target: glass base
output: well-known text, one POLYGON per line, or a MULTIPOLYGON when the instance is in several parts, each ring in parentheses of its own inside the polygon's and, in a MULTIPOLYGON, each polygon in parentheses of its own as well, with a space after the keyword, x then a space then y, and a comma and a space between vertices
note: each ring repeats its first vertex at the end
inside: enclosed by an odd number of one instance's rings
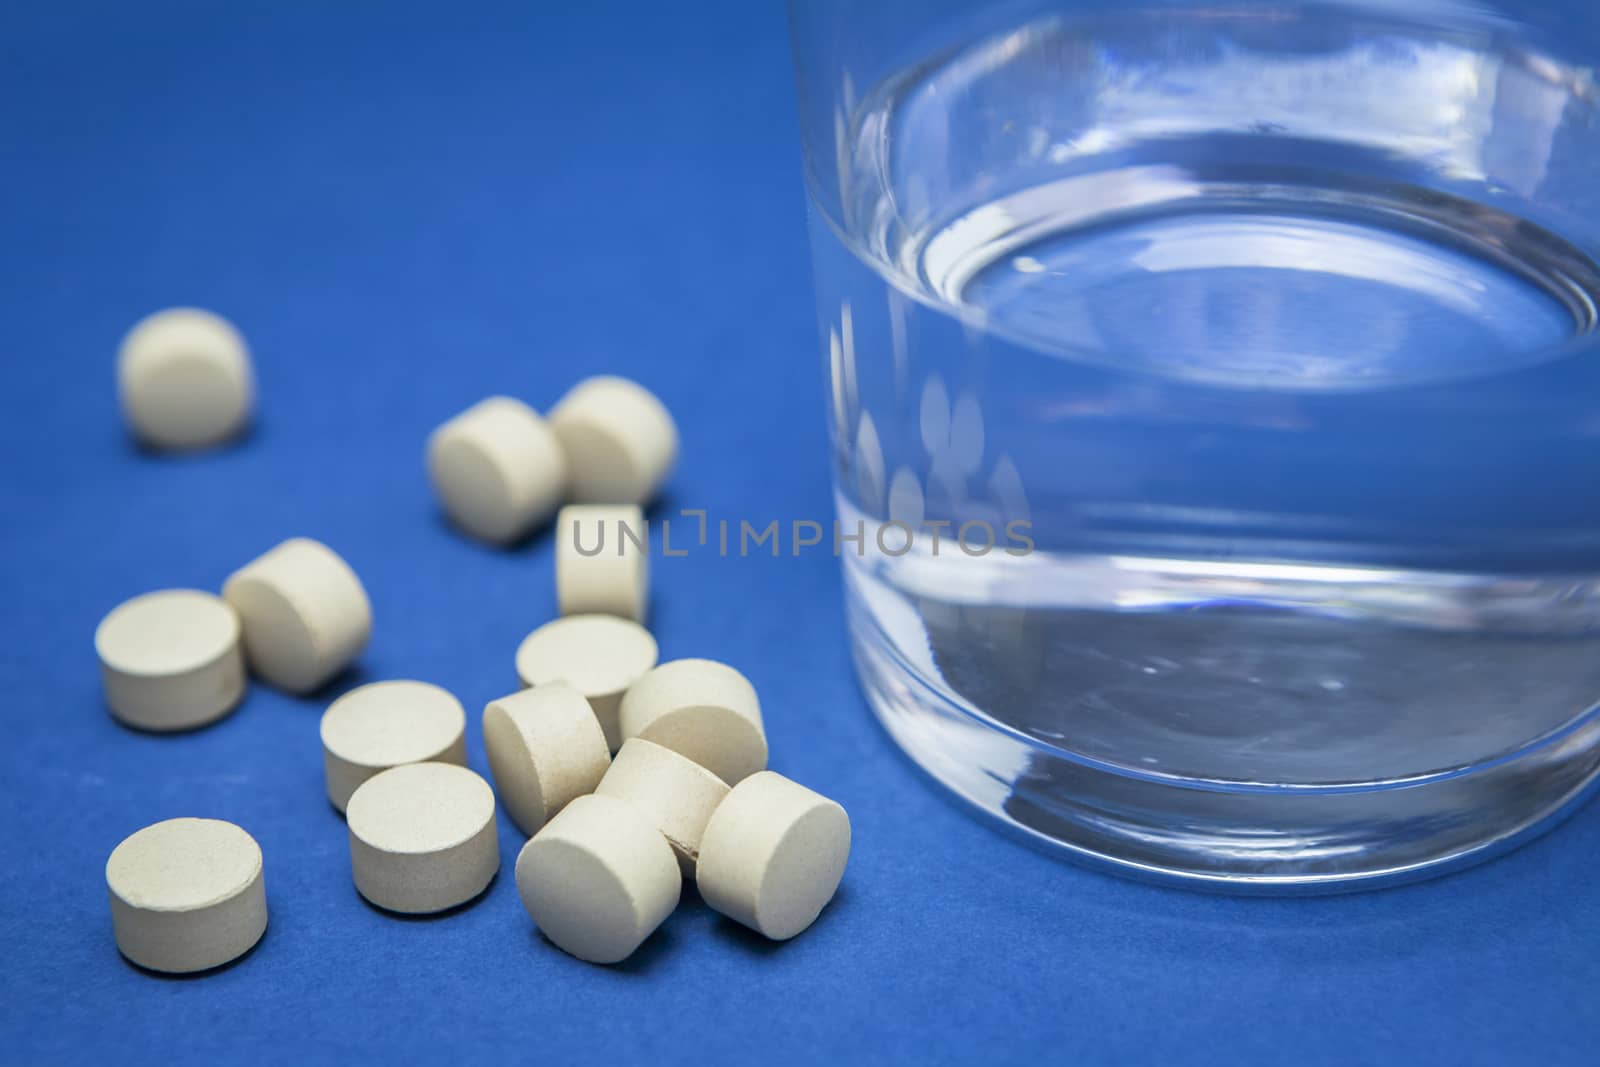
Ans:
POLYGON ((1587 797, 1600 777, 1600 715, 1589 715, 1507 758, 1402 782, 1306 787, 1287 787, 1140 775, 1075 755, 987 719, 930 687, 898 656, 848 583, 849 619, 855 662, 869 703, 895 741, 938 782, 1033 843, 1116 874, 1196 889, 1231 893, 1306 894, 1373 888, 1435 876, 1493 857, 1549 829, 1587 797))

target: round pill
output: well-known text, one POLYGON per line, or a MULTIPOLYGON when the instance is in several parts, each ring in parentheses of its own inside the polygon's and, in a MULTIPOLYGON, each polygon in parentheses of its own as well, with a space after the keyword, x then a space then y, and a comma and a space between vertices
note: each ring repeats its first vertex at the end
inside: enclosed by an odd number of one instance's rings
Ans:
POLYGON ((608 615, 571 615, 548 623, 531 632, 520 644, 515 659, 517 672, 523 686, 538 687, 558 680, 568 682, 587 699, 603 731, 608 749, 614 753, 622 743, 618 713, 623 694, 658 662, 658 645, 647 629, 633 621, 608 615))
POLYGON ((502 544, 514 542, 550 518, 559 504, 566 487, 567 465, 561 444, 542 418, 526 404, 508 397, 489 397, 440 426, 429 438, 425 455, 430 479, 446 513, 466 532, 485 541, 502 544))
POLYGON ((626 803, 611 797, 592 795, 575 799, 524 846, 515 865, 519 894, 533 921, 550 941, 575 957, 594 963, 616 963, 630 956, 677 906, 683 881, 671 847, 642 814, 626 803))
POLYGON ((621 701, 619 717, 623 738, 640 737, 675 751, 700 764, 727 783, 735 784, 765 767, 768 751, 756 689, 739 671, 720 663, 702 659, 681 659, 655 667, 628 690, 621 701))
POLYGON ((113 715, 129 725, 151 731, 176 731, 202 726, 223 717, 237 705, 244 692, 245 675, 240 643, 241 624, 234 610, 220 598, 202 591, 179 589, 143 594, 116 607, 100 623, 94 635, 106 700, 113 715))
POLYGON ((433 761, 466 766, 465 715, 461 703, 449 692, 428 682, 396 680, 366 684, 345 694, 332 703, 322 716, 320 731, 323 746, 327 794, 334 807, 344 812, 355 789, 380 772, 400 765, 433 761))
POLYGON ((248 421, 255 391, 248 350, 238 332, 220 316, 194 308, 175 308, 155 313, 137 323, 123 339, 117 358, 119 397, 124 416, 137 438, 153 447, 173 449, 197 448, 219 443, 237 434, 248 421))
POLYGON ((327 681, 352 661, 366 645, 371 629, 371 607, 363 585, 348 564, 327 546, 308 538, 288 539, 233 574, 224 583, 223 596, 238 612, 242 623, 246 656, 252 670, 271 684, 293 693, 308 693, 327 681))
POLYGON ((347 815, 354 881, 360 893, 373 904, 390 911, 412 914, 433 913, 460 905, 478 896, 495 876, 499 863, 493 792, 487 782, 467 768, 453 764, 429 762, 393 767, 364 782, 350 798, 347 815))
POLYGON ((257 943, 266 929, 267 915, 261 850, 250 834, 232 823, 213 819, 177 818, 149 825, 123 840, 110 855, 105 870, 116 942, 123 955, 143 968, 168 973, 189 973, 217 967, 241 956, 257 943))
POLYGON ((530 836, 576 797, 592 793, 610 764, 610 748, 588 702, 578 690, 563 682, 552 682, 489 702, 483 713, 483 731, 492 777, 504 806, 517 826, 530 836))
POLYGON ((639 508, 631 506, 568 505, 558 513, 555 556, 556 585, 559 610, 562 615, 607 614, 643 622, 647 608, 648 564, 648 529, 639 508))
POLYGON ((651 820, 672 847, 684 876, 693 877, 704 829, 713 812, 730 791, 720 778, 686 757, 641 738, 631 738, 623 746, 595 790, 596 794, 626 801, 651 820))
POLYGON ((644 504, 653 498, 676 460, 679 436, 669 411, 652 393, 634 381, 614 376, 600 376, 584 380, 567 393, 550 412, 550 424, 565 450, 569 468, 571 498, 581 503, 644 504))
POLYGON ((837 890, 848 857, 852 829, 842 806, 773 772, 764 771, 739 782, 713 813, 702 836, 696 883, 708 906, 773 940, 787 940, 808 928, 837 890))

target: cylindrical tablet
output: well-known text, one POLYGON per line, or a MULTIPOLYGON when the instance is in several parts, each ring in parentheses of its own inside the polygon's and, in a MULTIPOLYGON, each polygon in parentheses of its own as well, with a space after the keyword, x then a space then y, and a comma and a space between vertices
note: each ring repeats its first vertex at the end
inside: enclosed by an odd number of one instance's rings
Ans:
POLYGON ((524 686, 536 687, 558 680, 568 682, 587 699, 602 729, 609 750, 614 753, 622 743, 618 713, 623 694, 658 662, 658 646, 650 632, 636 622, 610 615, 571 615, 540 626, 522 641, 516 653, 516 670, 524 686))
POLYGON ((121 342, 117 361, 119 396, 124 416, 136 436, 151 446, 173 449, 197 448, 219 443, 238 433, 249 419, 255 389, 248 350, 238 332, 225 320, 210 312, 191 308, 176 308, 154 313, 136 324, 121 342))
POLYGON ((465 767, 444 763, 418 763, 395 767, 364 782, 350 798, 347 815, 354 881, 360 893, 373 904, 394 912, 417 914, 441 911, 472 900, 488 886, 499 866, 493 791, 485 780, 465 767))
POLYGON ((309 539, 295 538, 282 543, 234 573, 226 580, 222 595, 240 613, 247 659, 252 670, 270 683, 293 693, 306 693, 323 684, 351 662, 365 646, 371 631, 371 607, 363 585, 348 564, 327 546, 309 539))
POLYGON ((123 955, 139 966, 166 973, 187 973, 211 969, 236 959, 254 946, 266 930, 267 914, 261 850, 251 835, 232 823, 213 819, 177 818, 149 825, 123 840, 110 855, 105 870, 116 942, 123 955))
POLYGON ((550 412, 549 423, 563 445, 569 466, 571 498, 579 502, 644 505, 654 496, 676 460, 679 436, 669 411, 652 393, 633 381, 612 375, 585 379, 566 394, 550 412))
POLYGON ((215 595, 195 590, 176 589, 140 595, 114 608, 97 627, 95 638, 107 704, 115 717, 133 726, 152 731, 177 731, 201 726, 221 718, 235 707, 244 693, 245 670, 240 644, 240 622, 233 608, 215 595))
POLYGON ((616 963, 630 956, 677 906, 683 880, 671 847, 640 812, 627 803, 611 797, 589 795, 575 799, 523 847, 515 866, 520 898, 536 925, 550 941, 573 956, 594 963, 616 963))
POLYGON ((519 828, 531 836, 573 799, 593 792, 610 764, 610 750, 589 703, 579 691, 564 682, 551 682, 534 689, 527 689, 489 703, 483 713, 483 731, 492 777, 503 805, 519 828))
POLYGON ((572 505, 562 508, 557 517, 555 560, 558 607, 562 615, 607 614, 643 622, 647 608, 648 564, 648 528, 638 506, 584 506, 572 505))
POLYGON ((354 790, 378 773, 399 765, 433 761, 466 765, 465 716, 461 703, 448 691, 424 681, 395 680, 367 684, 352 690, 335 700, 322 715, 320 731, 324 752, 326 791, 332 804, 343 812, 354 790))
POLYGON ((620 722, 624 738, 640 737, 685 755, 732 785, 765 767, 768 753, 759 702, 754 687, 739 671, 718 662, 701 659, 683 659, 656 666, 625 693, 620 706, 620 722))
POLYGON ((850 848, 851 832, 848 816, 840 805, 771 771, 764 771, 739 782, 713 814, 704 831, 697 868, 697 886, 708 906, 773 940, 786 940, 808 928, 834 894, 843 874, 850 848))
POLYGON ((693 877, 704 829, 713 812, 730 791, 720 778, 686 757, 641 738, 627 740, 595 790, 597 795, 611 796, 631 804, 650 819, 672 847, 685 877, 693 877))
POLYGON ((429 438, 425 454, 430 480, 447 514, 466 532, 485 541, 503 544, 513 542, 548 520, 560 503, 567 483, 567 463, 560 443, 543 419, 529 406, 509 397, 492 397, 482 401, 438 427, 429 438))

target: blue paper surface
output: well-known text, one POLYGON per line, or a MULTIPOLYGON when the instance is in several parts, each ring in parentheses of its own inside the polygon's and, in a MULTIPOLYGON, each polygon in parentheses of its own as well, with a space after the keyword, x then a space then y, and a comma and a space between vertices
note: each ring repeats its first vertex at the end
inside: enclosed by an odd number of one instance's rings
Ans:
POLYGON ((1311 900, 1228 899, 1134 884, 1063 864, 994 832, 921 777, 869 715, 848 662, 836 565, 826 552, 727 560, 708 550, 654 562, 654 626, 665 658, 713 655, 744 669, 762 693, 775 769, 840 800, 852 814, 856 843, 840 894, 811 932, 774 946, 715 916, 693 894, 635 959, 609 970, 576 962, 540 939, 521 907, 509 869, 523 838, 501 814, 502 874, 475 905, 435 920, 400 920, 369 908, 353 890, 344 824, 324 798, 317 718, 332 694, 359 681, 412 676, 450 687, 468 708, 471 765, 486 770, 478 710, 516 685, 511 655, 522 635, 555 613, 548 536, 508 553, 470 544, 441 521, 422 474, 422 442, 436 423, 492 392, 546 406, 583 374, 625 373, 655 389, 679 417, 684 451, 661 512, 694 507, 732 518, 831 521, 824 408, 785 24, 779 4, 38 5, 0 13, 0 391, 3 776, 7 801, 0 880, 0 1060, 233 1064, 379 1056, 393 1062, 787 1062, 1593 1063, 1600 1054, 1600 807, 1507 857, 1447 879, 1384 892, 1311 900), (357 672, 304 701, 256 685, 235 715, 199 733, 160 738, 121 728, 105 713, 91 639, 96 622, 123 598, 168 585, 216 589, 231 569, 294 534, 325 539, 368 583, 377 626, 357 672), (237 965, 197 979, 159 979, 123 962, 112 939, 102 868, 115 843, 142 825, 183 814, 233 819, 262 843, 272 922, 261 945, 237 965), (144 455, 129 444, 115 406, 112 357, 123 330, 146 312, 176 303, 214 308, 240 325, 258 360, 260 421, 246 441, 190 458, 144 455))

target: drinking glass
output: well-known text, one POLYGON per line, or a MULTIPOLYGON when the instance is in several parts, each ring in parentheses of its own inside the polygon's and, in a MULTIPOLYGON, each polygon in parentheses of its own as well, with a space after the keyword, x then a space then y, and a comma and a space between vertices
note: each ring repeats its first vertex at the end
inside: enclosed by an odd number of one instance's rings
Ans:
POLYGON ((850 639, 868 701, 894 738, 932 777, 1025 836, 1121 872, 1237 891, 1327 890, 1421 876, 1483 858, 1550 825, 1584 796, 1600 768, 1600 152, 1600 6, 1589 2, 1020 0, 790 0, 850 639))

